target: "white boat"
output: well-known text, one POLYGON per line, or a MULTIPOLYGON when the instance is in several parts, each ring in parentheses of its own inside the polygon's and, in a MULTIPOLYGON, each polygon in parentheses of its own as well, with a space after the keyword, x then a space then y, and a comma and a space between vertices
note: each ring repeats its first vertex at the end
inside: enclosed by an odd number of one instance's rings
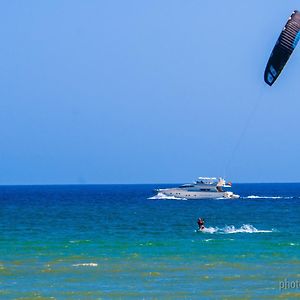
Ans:
MULTIPOLYGON (((226 190, 222 190, 224 189, 231 188, 232 184, 230 182, 226 183, 224 179, 220 177, 221 178, 209 177, 199 177, 194 183, 190 184, 184 184, 178 187, 172 188, 157 189, 156 192, 158 192, 157 199, 162 198, 176 199, 180 198, 189 199, 197 199, 220 198, 224 198, 235 199, 241 197, 233 192, 226 190)), ((155 199, 155 197, 152 198, 155 199)))

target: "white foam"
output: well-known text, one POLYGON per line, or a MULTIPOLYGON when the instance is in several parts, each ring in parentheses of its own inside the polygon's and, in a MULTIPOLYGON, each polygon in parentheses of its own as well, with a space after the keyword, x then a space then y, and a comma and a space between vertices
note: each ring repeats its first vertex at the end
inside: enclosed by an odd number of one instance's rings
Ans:
POLYGON ((235 226, 231 225, 232 226, 227 226, 224 228, 223 229, 224 233, 265 233, 272 232, 272 230, 259 230, 257 229, 253 226, 248 224, 244 224, 239 228, 235 228, 235 226))
POLYGON ((79 243, 86 242, 90 242, 90 240, 70 240, 69 243, 79 243))
POLYGON ((181 198, 173 196, 168 196, 160 192, 158 194, 152 197, 150 197, 147 199, 154 200, 188 200, 185 198, 181 198))
POLYGON ((206 227, 200 231, 203 231, 201 232, 208 233, 212 233, 210 234, 217 232, 218 230, 217 226, 216 228, 212 227, 207 227, 206 229, 206 227))
POLYGON ((96 263, 80 263, 78 264, 74 264, 71 266, 78 267, 85 266, 92 267, 96 267, 99 265, 96 263))
POLYGON ((202 230, 198 230, 204 233, 208 233, 212 234, 216 233, 225 234, 246 233, 267 233, 274 232, 274 230, 259 230, 253 226, 249 224, 245 224, 240 227, 241 228, 237 228, 233 225, 223 227, 225 228, 211 227, 205 228, 202 230))

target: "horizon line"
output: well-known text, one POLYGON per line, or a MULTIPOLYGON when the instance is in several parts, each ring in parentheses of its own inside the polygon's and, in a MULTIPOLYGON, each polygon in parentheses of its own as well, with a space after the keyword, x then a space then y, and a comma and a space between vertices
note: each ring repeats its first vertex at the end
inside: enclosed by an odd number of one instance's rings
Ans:
MULTIPOLYGON (((161 185, 170 185, 183 184, 179 182, 168 183, 168 182, 164 183, 160 182, 156 183, 157 182, 151 183, 152 182, 148 183, 4 183, 0 183, 0 187, 11 186, 85 186, 106 185, 161 185)), ((287 182, 287 181, 280 182, 276 181, 278 182, 232 182, 233 185, 246 184, 300 184, 300 182, 296 181, 287 182)))

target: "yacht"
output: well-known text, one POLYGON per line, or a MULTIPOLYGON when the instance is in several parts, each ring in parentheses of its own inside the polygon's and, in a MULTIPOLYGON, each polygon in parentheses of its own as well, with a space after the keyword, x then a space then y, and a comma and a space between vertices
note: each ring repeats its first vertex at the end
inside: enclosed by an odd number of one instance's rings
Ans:
POLYGON ((158 189, 154 191, 158 192, 157 197, 152 197, 152 199, 161 199, 165 198, 170 199, 176 199, 180 198, 189 199, 197 199, 220 198, 224 198, 235 199, 240 197, 240 196, 230 191, 226 190, 227 188, 231 188, 232 185, 231 182, 226 183, 224 179, 220 177, 221 178, 209 177, 199 177, 194 183, 190 184, 184 184, 178 187, 172 188, 158 189))

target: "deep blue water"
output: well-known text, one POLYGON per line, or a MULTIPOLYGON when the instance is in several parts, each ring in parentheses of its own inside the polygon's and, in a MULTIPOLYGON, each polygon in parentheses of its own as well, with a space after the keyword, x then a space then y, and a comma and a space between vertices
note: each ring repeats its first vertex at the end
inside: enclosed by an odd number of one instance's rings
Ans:
POLYGON ((232 191, 241 195, 241 199, 229 200, 149 200, 154 189, 165 185, 85 185, 63 186, 0 186, 0 299, 274 299, 285 297, 300 297, 300 288, 279 289, 282 280, 300 281, 300 237, 299 230, 300 208, 300 184, 235 184, 232 191), (197 227, 196 220, 200 216, 205 218, 207 227, 214 229, 215 233, 204 233, 194 232, 197 227))

